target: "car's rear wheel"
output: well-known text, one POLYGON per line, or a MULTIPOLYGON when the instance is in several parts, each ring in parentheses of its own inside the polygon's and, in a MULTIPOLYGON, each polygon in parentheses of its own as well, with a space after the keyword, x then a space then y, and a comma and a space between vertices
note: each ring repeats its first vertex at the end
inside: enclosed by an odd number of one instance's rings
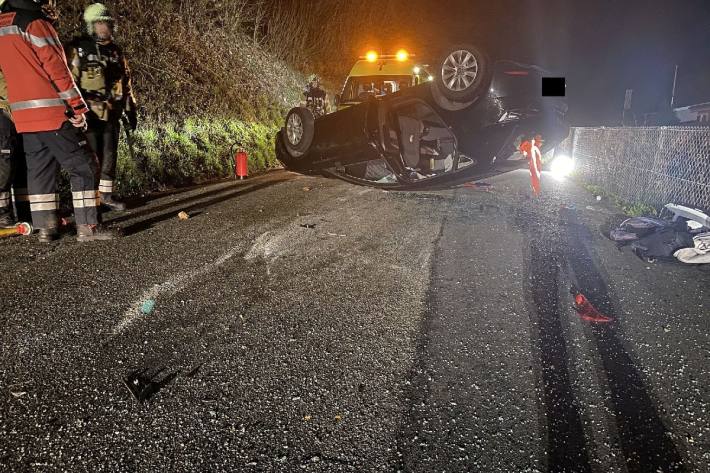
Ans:
POLYGON ((490 85, 491 75, 490 61, 483 51, 473 45, 456 45, 444 51, 440 56, 437 73, 434 83, 438 93, 448 100, 457 103, 470 103, 474 101, 484 93, 490 85))
POLYGON ((315 119, 312 112, 308 109, 304 107, 297 107, 290 110, 287 116, 283 134, 284 144, 289 155, 297 159, 307 152, 313 140, 314 134, 314 123, 315 119))

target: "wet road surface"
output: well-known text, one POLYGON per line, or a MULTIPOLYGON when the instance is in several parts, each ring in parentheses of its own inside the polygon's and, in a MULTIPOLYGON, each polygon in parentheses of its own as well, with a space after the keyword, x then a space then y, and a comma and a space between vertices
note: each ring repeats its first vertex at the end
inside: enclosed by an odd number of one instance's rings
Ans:
POLYGON ((710 312, 707 299, 710 272, 703 268, 646 263, 602 237, 600 229, 618 216, 575 184, 546 179, 542 199, 531 199, 526 172, 514 172, 486 180, 492 187, 404 193, 383 192, 322 178, 304 177, 280 171, 242 182, 226 182, 167 195, 109 221, 126 235, 116 242, 77 244, 71 236, 46 246, 28 238, 0 241, 2 304, 0 316, 0 469, 7 471, 400 471, 423 472, 494 471, 587 472, 710 471, 710 312), (612 322, 584 321, 574 309, 572 292, 580 292, 612 322), (145 401, 139 404, 123 382, 139 375, 145 401), (182 209, 191 214, 189 221, 176 219, 182 209))

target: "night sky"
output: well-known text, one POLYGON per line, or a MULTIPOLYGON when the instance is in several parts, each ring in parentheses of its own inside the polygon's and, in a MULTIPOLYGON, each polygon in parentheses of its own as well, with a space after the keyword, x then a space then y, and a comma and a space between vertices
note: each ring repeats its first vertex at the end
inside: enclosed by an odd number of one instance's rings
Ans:
POLYGON ((567 77, 567 92, 570 109, 569 117, 573 125, 614 125, 619 123, 626 88, 634 88, 633 107, 637 115, 660 110, 670 102, 675 63, 679 66, 675 107, 710 101, 710 0, 640 1, 587 0, 444 0, 429 3, 427 16, 437 19, 435 26, 437 38, 448 36, 453 40, 463 39, 482 44, 496 56, 535 63, 567 77))

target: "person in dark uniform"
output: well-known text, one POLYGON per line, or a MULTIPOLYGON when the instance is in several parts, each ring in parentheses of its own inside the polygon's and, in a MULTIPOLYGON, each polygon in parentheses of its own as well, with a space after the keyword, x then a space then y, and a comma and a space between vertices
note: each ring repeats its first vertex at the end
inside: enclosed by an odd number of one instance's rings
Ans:
POLYGON ((134 131, 137 125, 136 103, 133 92, 130 69, 125 55, 122 49, 113 39, 115 23, 107 7, 100 3, 95 3, 88 6, 83 14, 88 33, 73 40, 68 47, 68 55, 72 73, 79 88, 90 109, 87 115, 88 125, 87 135, 90 145, 96 153, 99 159, 101 170, 99 185, 101 204, 113 210, 125 210, 125 205, 114 197, 119 138, 122 114, 127 114, 129 130, 134 131))

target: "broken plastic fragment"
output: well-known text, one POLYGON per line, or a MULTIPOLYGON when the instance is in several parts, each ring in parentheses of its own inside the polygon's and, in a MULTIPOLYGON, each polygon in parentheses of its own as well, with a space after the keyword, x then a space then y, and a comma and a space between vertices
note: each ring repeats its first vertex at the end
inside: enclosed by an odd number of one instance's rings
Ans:
POLYGON ((608 323, 613 321, 613 319, 602 314, 590 303, 584 295, 580 293, 574 294, 575 309, 582 319, 588 321, 598 323, 608 323))
POLYGON ((138 370, 140 371, 135 371, 130 374, 123 380, 125 385, 129 391, 138 402, 141 403, 148 399, 151 395, 155 393, 157 385, 154 383, 145 375, 147 370, 138 370))
POLYGON ((178 213, 178 218, 181 220, 186 220, 190 218, 189 214, 184 211, 182 211, 178 213))
POLYGON ((151 375, 148 374, 148 369, 137 370, 130 373, 127 377, 123 378, 123 382, 129 391, 138 402, 142 403, 150 398, 161 390, 165 386, 174 380, 179 372, 172 372, 158 381, 158 377, 164 372, 164 368, 160 368, 151 375))

